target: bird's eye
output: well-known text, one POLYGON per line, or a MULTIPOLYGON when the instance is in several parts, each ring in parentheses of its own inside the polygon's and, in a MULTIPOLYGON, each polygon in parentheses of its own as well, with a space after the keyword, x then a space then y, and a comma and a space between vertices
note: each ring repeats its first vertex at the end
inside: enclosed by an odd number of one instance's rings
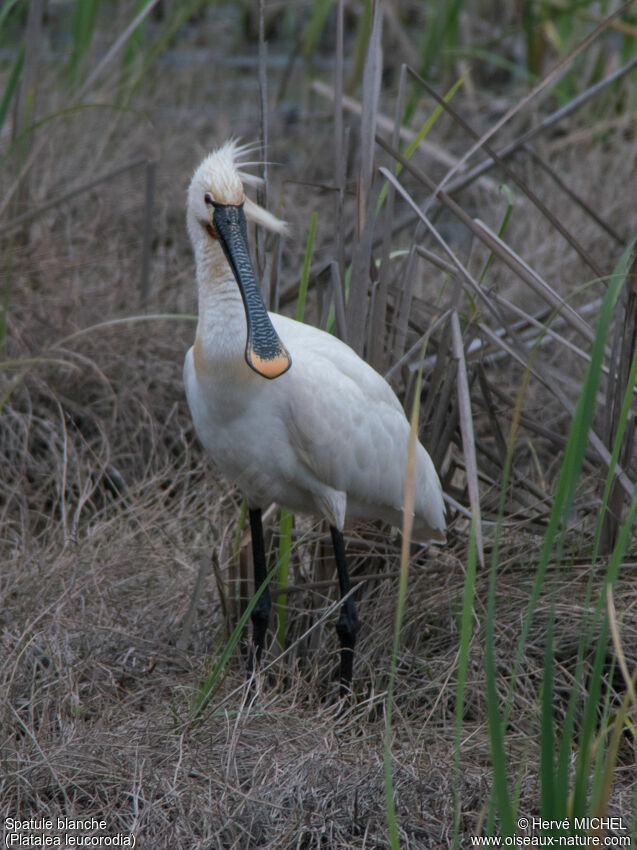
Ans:
MULTIPOLYGON (((216 231, 211 221, 209 221, 204 224, 204 226, 211 238, 218 239, 216 231)), ((204 201, 207 207, 214 207, 214 202, 211 193, 205 193, 204 197, 204 201)))

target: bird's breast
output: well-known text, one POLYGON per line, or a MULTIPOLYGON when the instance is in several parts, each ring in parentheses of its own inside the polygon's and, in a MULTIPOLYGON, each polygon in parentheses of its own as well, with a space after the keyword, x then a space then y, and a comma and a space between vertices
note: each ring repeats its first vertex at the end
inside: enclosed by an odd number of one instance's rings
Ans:
POLYGON ((184 380, 187 398, 197 435, 218 468, 245 492, 266 489, 276 470, 281 478, 291 477, 294 459, 285 433, 285 403, 279 392, 273 392, 270 383, 250 370, 245 361, 234 368, 217 364, 212 370, 197 368, 197 349, 196 344, 187 354, 184 369, 184 380))

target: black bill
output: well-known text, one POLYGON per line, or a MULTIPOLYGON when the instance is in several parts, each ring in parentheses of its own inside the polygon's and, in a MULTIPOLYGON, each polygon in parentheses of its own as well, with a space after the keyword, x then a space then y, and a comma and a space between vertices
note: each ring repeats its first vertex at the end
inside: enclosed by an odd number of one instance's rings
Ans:
POLYGON ((246 362, 257 373, 271 380, 280 376, 290 368, 292 362, 289 354, 275 330, 270 319, 256 282, 248 248, 246 220, 242 204, 238 205, 227 205, 213 202, 214 211, 212 223, 230 266, 237 281, 244 305, 247 325, 247 335, 245 351, 246 362))

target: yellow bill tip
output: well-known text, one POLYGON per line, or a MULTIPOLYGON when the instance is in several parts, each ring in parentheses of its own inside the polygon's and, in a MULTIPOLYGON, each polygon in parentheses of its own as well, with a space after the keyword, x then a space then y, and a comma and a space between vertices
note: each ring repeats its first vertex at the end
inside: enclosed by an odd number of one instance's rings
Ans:
POLYGON ((260 355, 250 346, 246 349, 246 360, 249 366, 257 373, 268 379, 274 379, 285 373, 290 367, 292 363, 291 358, 286 349, 282 347, 273 357, 265 358, 260 355))

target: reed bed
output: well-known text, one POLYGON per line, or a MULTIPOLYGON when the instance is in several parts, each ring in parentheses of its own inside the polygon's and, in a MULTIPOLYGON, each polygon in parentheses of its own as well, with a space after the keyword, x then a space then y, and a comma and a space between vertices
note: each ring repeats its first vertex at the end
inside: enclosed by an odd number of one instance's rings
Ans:
POLYGON ((162 848, 469 847, 473 836, 521 837, 520 816, 550 821, 537 835, 576 839, 575 818, 614 818, 603 835, 615 841, 637 838, 635 767, 637 600, 635 397, 637 321, 635 271, 635 10, 631 4, 486 4, 480 13, 462 1, 425 9, 417 2, 219 3, 6 3, 0 11, 1 144, 0 483, 0 814, 6 818, 105 819, 101 836, 134 835, 138 846, 162 848), (372 524, 347 527, 346 536, 361 623, 352 700, 338 699, 337 585, 320 524, 270 508, 267 523, 276 614, 257 686, 245 683, 246 627, 253 590, 240 495, 212 469, 194 435, 181 385, 181 366, 197 320, 194 266, 184 224, 185 190, 201 155, 231 135, 260 144, 252 170, 263 184, 250 192, 291 224, 287 240, 252 234, 254 259, 270 306, 340 335, 390 380, 438 467, 448 500, 448 545, 402 548, 400 532, 372 524))

